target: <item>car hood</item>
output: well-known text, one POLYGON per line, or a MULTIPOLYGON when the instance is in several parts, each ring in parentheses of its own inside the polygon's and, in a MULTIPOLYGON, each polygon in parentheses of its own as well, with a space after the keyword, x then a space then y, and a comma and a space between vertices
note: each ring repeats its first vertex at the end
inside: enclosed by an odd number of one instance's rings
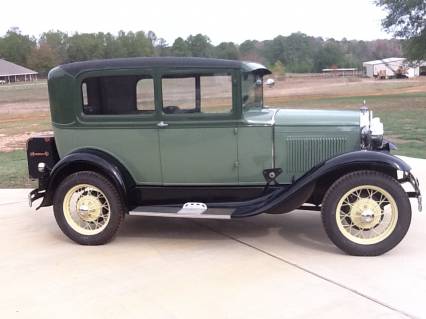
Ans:
POLYGON ((308 125, 317 126, 359 126, 360 122, 360 111, 336 110, 286 109, 265 108, 260 110, 251 110, 244 113, 246 121, 251 124, 285 126, 304 126, 308 125))

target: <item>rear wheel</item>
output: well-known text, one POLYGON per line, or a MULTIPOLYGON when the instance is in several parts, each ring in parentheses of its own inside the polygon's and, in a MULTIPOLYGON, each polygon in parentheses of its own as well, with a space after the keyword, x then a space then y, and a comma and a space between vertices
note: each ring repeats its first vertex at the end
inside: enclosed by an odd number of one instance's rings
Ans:
POLYGON ((373 171, 358 171, 346 175, 339 179, 331 186, 324 198, 322 206, 322 219, 327 234, 336 246, 351 255, 368 256, 374 256, 382 254, 393 248, 403 239, 409 228, 411 220, 411 206, 407 195, 399 183, 391 177, 382 173, 373 171))
POLYGON ((101 175, 97 173, 89 171, 81 171, 73 174, 64 179, 57 189, 54 198, 54 212, 56 220, 60 228, 69 238, 78 243, 84 245, 98 245, 105 244, 113 238, 119 227, 124 217, 125 212, 124 205, 115 187, 105 178, 101 175))

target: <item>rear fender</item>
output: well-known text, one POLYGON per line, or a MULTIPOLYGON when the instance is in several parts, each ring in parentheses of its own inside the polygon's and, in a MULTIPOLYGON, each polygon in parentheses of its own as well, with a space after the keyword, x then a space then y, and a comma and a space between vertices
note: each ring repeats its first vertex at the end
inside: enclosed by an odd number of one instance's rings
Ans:
POLYGON ((69 154, 62 158, 52 169, 48 178, 48 181, 43 200, 38 208, 52 205, 53 203, 54 192, 63 179, 75 172, 88 170, 97 172, 111 181, 118 191, 124 203, 128 206, 132 206, 132 190, 134 189, 135 183, 133 179, 125 167, 115 158, 111 155, 102 151, 94 149, 80 149, 69 154))

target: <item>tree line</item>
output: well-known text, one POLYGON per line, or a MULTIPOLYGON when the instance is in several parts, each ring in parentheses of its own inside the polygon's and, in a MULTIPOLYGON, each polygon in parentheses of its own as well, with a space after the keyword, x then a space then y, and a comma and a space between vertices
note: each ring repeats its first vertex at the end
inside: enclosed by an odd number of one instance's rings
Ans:
POLYGON ((17 28, 11 28, 0 40, 0 58, 22 65, 37 71, 42 74, 46 74, 53 67, 59 64, 70 62, 94 59, 146 56, 212 57, 216 58, 249 60, 265 64, 274 69, 279 73, 289 72, 294 73, 302 73, 319 72, 325 68, 344 68, 348 67, 361 68, 364 61, 379 59, 396 56, 402 56, 402 42, 398 39, 366 41, 324 39, 320 37, 313 37, 300 32, 291 34, 287 36, 279 35, 270 40, 259 41, 255 40, 247 40, 239 44, 231 42, 223 42, 214 46, 208 36, 201 34, 191 35, 186 38, 178 37, 171 45, 152 31, 146 32, 142 31, 132 32, 120 31, 116 34, 99 32, 95 33, 76 33, 70 34, 60 31, 51 31, 45 32, 38 38, 24 34, 17 28))
POLYGON ((420 61, 426 60, 426 0, 412 0, 408 1, 396 0, 375 0, 375 4, 385 10, 387 14, 385 18, 382 21, 383 28, 388 32, 399 38, 405 39, 404 44, 404 52, 411 60, 420 61))

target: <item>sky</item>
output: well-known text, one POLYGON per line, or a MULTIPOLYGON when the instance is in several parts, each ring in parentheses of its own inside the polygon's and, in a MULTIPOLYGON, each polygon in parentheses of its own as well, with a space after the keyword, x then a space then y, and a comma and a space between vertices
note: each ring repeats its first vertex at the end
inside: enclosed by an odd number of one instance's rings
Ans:
POLYGON ((152 1, 137 0, 139 1, 123 0, 118 1, 78 0, 69 1, 55 0, 21 1, 1 1, 0 36, 12 27, 18 27, 23 33, 38 37, 42 32, 50 30, 59 30, 70 33, 99 32, 110 32, 116 35, 119 30, 130 31, 154 31, 158 37, 163 37, 170 45, 179 36, 185 38, 191 34, 201 33, 209 36, 213 44, 231 41, 239 44, 248 39, 264 40, 273 38, 278 35, 288 35, 294 32, 302 32, 312 36, 320 36, 324 38, 368 40, 390 38, 391 36, 382 30, 380 22, 385 15, 381 8, 376 7, 372 0, 259 0, 231 1, 216 0, 204 1, 200 0, 152 1))

